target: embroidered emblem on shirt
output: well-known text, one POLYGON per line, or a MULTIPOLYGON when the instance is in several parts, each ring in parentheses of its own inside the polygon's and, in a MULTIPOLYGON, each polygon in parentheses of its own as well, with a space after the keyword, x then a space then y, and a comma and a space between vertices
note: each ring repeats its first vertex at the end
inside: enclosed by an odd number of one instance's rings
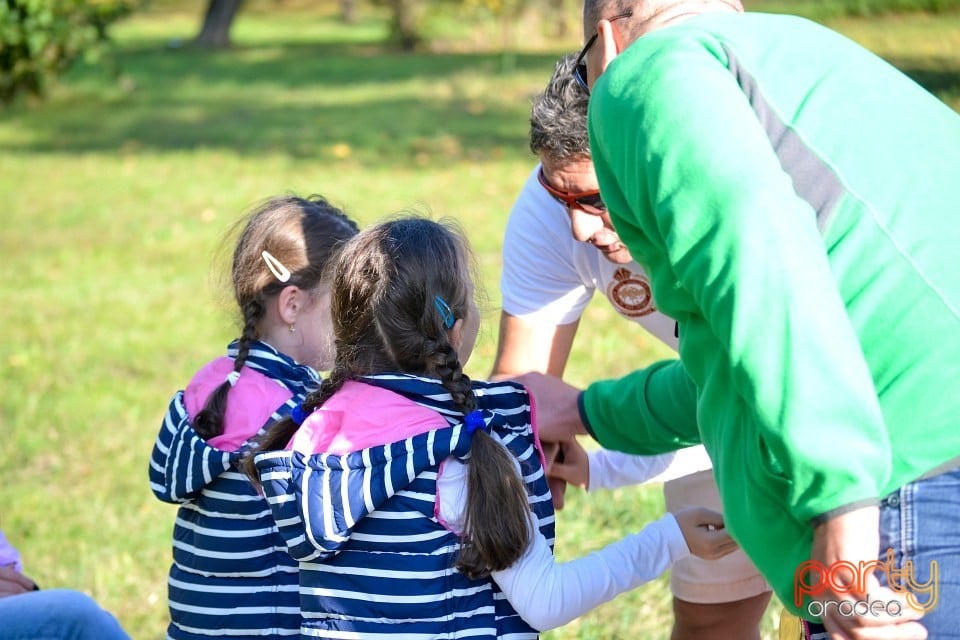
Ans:
POLYGON ((625 268, 619 268, 614 274, 614 281, 609 285, 608 296, 620 313, 628 317, 639 317, 647 315, 655 311, 650 284, 646 278, 625 268))

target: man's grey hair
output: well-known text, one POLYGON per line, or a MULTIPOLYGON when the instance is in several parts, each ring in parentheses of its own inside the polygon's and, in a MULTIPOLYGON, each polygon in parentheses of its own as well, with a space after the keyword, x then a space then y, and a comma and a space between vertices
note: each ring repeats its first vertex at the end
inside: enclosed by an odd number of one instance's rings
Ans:
POLYGON ((567 54, 556 63, 552 76, 545 90, 535 98, 532 106, 530 120, 530 149, 536 154, 549 157, 552 161, 561 162, 577 159, 590 158, 590 153, 587 128, 587 110, 589 97, 572 75, 577 54, 567 54))

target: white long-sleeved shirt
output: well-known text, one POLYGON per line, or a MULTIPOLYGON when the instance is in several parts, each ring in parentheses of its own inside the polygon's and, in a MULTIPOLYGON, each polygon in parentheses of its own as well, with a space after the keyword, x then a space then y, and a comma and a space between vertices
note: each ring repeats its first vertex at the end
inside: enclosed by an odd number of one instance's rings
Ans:
MULTIPOLYGON (((502 571, 493 572, 492 576, 518 614, 531 626, 542 631, 563 625, 621 594, 656 578, 690 552, 679 526, 672 514, 667 514, 641 530, 588 555, 563 563, 556 561, 545 538, 541 535, 531 513, 530 531, 531 542, 524 554, 514 565, 502 571)), ((467 497, 467 466, 455 460, 446 460, 436 481, 440 517, 450 529, 459 534, 463 532, 464 508, 467 497)))
POLYGON ((630 485, 668 481, 712 468, 711 460, 702 446, 695 446, 663 454, 645 456, 629 454, 603 449, 588 452, 589 470, 589 483, 586 491, 591 492, 601 489, 614 489, 630 485))

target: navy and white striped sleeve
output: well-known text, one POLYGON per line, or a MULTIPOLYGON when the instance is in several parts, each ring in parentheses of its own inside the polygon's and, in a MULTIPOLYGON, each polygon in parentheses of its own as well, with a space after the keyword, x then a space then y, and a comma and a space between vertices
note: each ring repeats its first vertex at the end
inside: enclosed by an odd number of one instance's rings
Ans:
POLYGON ((171 401, 152 451, 149 470, 150 488, 159 500, 172 503, 183 503, 191 501, 200 490, 229 467, 236 455, 210 447, 193 429, 183 401, 183 392, 178 392, 171 401))
POLYGON ((404 440, 343 455, 323 454, 306 455, 288 450, 258 453, 254 458, 263 489, 277 526, 287 545, 290 555, 301 562, 321 561, 334 555, 349 541, 352 530, 359 521, 380 507, 398 492, 408 487, 422 471, 435 467, 449 455, 464 455, 469 449, 469 440, 461 426, 429 431, 404 440))

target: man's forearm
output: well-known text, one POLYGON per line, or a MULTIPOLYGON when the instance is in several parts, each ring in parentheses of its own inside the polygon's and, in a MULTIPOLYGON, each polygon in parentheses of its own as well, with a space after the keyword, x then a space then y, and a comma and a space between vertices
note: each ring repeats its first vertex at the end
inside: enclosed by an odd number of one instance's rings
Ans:
POLYGON ((586 431, 606 448, 629 453, 646 455, 666 452, 701 443, 696 420, 696 389, 678 360, 659 362, 618 379, 597 382, 589 386, 581 395, 578 402, 578 416, 586 431))

